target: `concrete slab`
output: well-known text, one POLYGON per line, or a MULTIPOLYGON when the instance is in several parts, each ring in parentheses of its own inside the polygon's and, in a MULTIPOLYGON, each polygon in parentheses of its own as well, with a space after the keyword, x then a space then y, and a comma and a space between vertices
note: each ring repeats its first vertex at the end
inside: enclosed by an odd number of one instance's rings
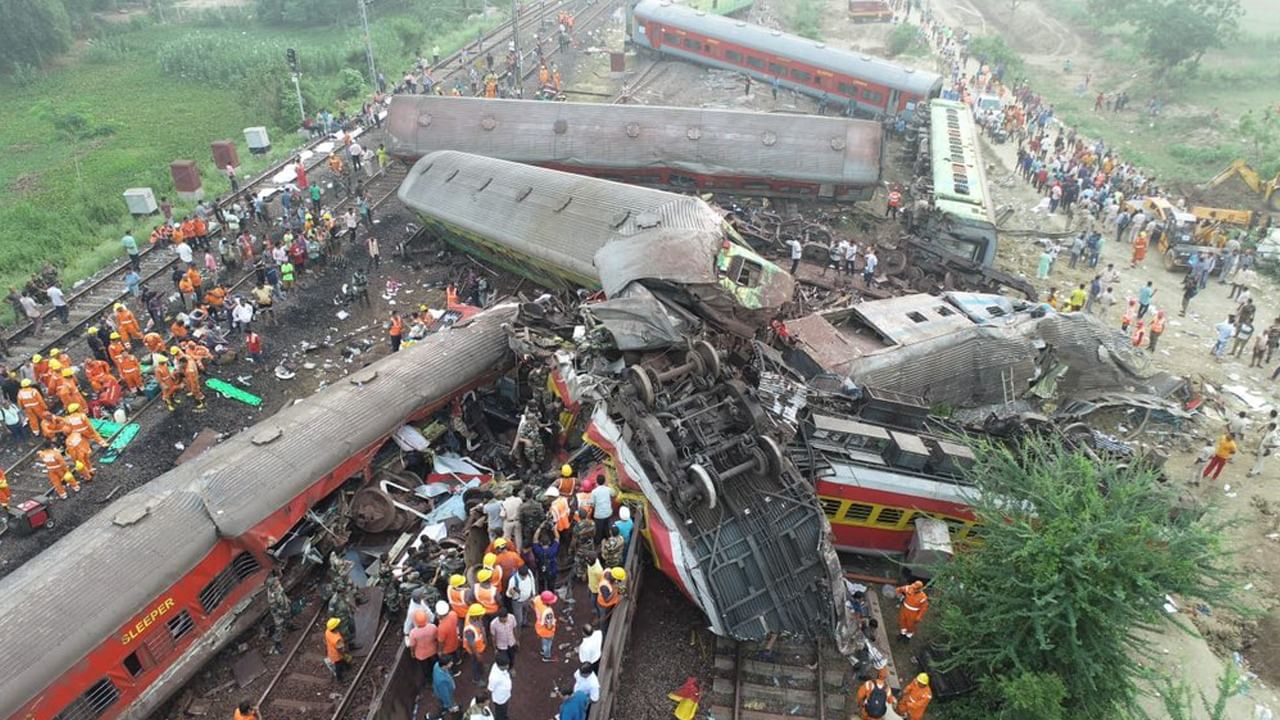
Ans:
POLYGON ((381 588, 371 587, 364 590, 367 601, 362 605, 357 606, 354 619, 355 627, 355 643, 361 647, 351 653, 356 657, 364 657, 373 649, 383 605, 382 601, 383 593, 381 588))

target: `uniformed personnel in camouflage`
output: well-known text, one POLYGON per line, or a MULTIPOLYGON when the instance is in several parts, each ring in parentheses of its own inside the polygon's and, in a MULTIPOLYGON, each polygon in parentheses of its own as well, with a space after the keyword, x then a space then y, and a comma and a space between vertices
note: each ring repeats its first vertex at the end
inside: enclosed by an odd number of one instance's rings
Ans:
POLYGON ((625 548, 625 542, 617 528, 611 528, 610 535, 603 540, 600 544, 600 549, 601 559, 605 567, 621 567, 623 564, 623 556, 625 548))
POLYGON ((523 535, 521 547, 527 548, 533 546, 533 536, 535 531, 542 526, 547 516, 546 508, 531 490, 526 489, 523 502, 520 509, 520 521, 523 535))
POLYGON ((402 609, 404 600, 399 579, 395 577, 393 564, 388 556, 384 553, 380 561, 377 583, 383 592, 383 603, 389 613, 397 613, 402 609))
POLYGON ((594 521, 584 513, 580 513, 579 518, 573 527, 574 567, 574 578, 585 582, 587 578, 587 568, 593 558, 597 553, 596 545, 594 537, 594 521))
POLYGON ((271 638, 273 645, 272 654, 279 654, 283 648, 283 639, 285 632, 295 628, 292 622, 292 604, 280 580, 278 573, 274 571, 268 575, 266 582, 266 596, 273 624, 271 638))
POLYGON ((518 455, 525 465, 534 469, 541 468, 545 459, 545 447, 541 433, 542 419, 538 410, 533 401, 529 402, 519 423, 517 440, 518 448, 518 455))

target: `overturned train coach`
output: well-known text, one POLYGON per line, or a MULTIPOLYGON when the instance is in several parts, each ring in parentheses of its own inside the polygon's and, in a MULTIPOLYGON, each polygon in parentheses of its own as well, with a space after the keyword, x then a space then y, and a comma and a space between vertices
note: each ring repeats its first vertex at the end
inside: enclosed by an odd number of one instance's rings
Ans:
POLYGON ((116 501, 0 582, 0 655, 7 661, 0 677, 0 717, 28 720, 107 720, 146 717, 262 612, 262 604, 251 602, 274 564, 277 550, 310 510, 347 481, 366 472, 376 453, 403 422, 436 412, 454 397, 493 378, 513 360, 503 326, 514 317, 514 307, 500 305, 357 372, 248 429, 116 501))
POLYGON ((854 201, 871 199, 881 179, 885 133, 879 122, 834 117, 712 109, 587 103, 549 103, 424 95, 394 96, 387 121, 391 153, 410 163, 436 150, 455 150, 618 181, 676 191, 694 190, 819 200, 854 201))
POLYGON ((545 286, 602 289, 610 299, 648 290, 730 331, 749 336, 775 316, 779 309, 792 298, 794 282, 790 275, 744 245, 719 214, 702 199, 452 151, 439 151, 422 157, 409 172, 399 190, 399 198, 420 215, 426 227, 457 248, 545 286))

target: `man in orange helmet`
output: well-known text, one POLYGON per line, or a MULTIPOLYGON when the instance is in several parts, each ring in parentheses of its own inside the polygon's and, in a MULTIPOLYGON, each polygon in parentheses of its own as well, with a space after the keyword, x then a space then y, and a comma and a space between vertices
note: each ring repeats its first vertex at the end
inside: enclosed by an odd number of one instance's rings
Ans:
POLYGON ((113 364, 118 368, 120 355, 127 351, 128 349, 119 332, 112 332, 110 335, 110 340, 108 344, 107 352, 113 364))
POLYGON ((127 343, 131 343, 134 339, 141 340, 143 336, 139 325, 133 313, 122 303, 115 303, 114 310, 117 330, 122 340, 127 343))
POLYGON ((919 624, 928 610, 929 599, 923 588, 924 584, 920 581, 916 581, 908 585, 901 586, 896 589, 897 595, 901 597, 901 606, 899 610, 899 633, 901 638, 909 641, 913 636, 919 624))

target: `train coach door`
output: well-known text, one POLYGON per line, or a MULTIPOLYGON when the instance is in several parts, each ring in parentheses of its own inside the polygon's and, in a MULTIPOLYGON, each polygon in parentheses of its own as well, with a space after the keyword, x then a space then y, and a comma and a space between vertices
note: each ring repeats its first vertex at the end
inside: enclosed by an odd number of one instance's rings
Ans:
POLYGON ((886 110, 889 115, 897 115, 899 109, 900 97, 900 91, 896 89, 892 89, 889 94, 889 98, 886 110))

